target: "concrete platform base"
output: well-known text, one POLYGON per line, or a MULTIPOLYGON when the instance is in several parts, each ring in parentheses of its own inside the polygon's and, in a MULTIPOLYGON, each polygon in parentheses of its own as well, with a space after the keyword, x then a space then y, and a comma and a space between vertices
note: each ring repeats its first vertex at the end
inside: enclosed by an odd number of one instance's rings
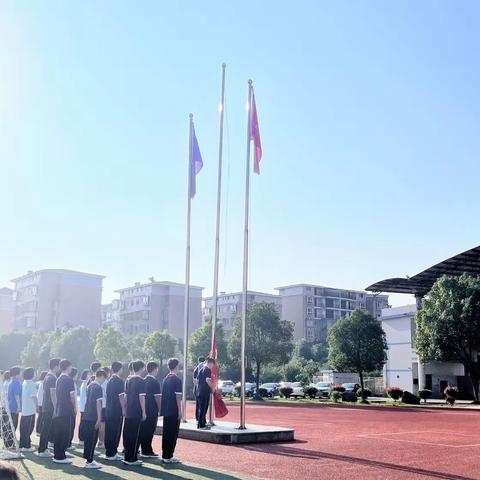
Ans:
MULTIPOLYGON (((237 424, 227 422, 217 421, 215 426, 208 430, 200 430, 196 428, 196 422, 190 420, 185 423, 181 423, 179 437, 181 438, 206 442, 220 444, 266 443, 294 441, 294 430, 289 428, 264 426, 247 424, 246 430, 239 430, 237 424)), ((160 419, 157 426, 156 432, 157 436, 162 434, 162 419, 160 419)))

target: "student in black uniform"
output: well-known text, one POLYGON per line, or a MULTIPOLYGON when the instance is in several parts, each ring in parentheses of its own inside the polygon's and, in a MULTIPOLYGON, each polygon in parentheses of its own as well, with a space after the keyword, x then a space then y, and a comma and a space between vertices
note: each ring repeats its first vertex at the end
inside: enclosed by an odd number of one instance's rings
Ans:
POLYGON ((122 428, 125 404, 125 385, 123 379, 120 377, 122 373, 122 364, 119 362, 112 362, 112 374, 108 382, 106 392, 105 430, 105 456, 106 460, 116 461, 123 460, 122 456, 118 454, 118 449, 122 428))
POLYGON ((69 442, 68 449, 72 449, 72 443, 73 441, 76 424, 77 402, 78 391, 76 383, 78 373, 78 369, 76 367, 72 367, 69 375, 72 379, 74 381, 75 389, 75 401, 76 409, 75 413, 71 419, 71 429, 69 442))
POLYGON ((91 469, 98 469, 103 466, 94 460, 95 447, 97 443, 101 422, 103 390, 101 386, 106 379, 106 373, 100 369, 96 371, 95 378, 87 388, 87 397, 81 425, 82 432, 81 433, 84 440, 84 457, 86 461, 84 468, 91 469))
POLYGON ((148 374, 145 379, 145 390, 146 394, 145 398, 146 420, 141 424, 140 431, 140 441, 142 457, 151 458, 159 457, 153 450, 152 443, 153 438, 157 424, 161 398, 161 389, 159 381, 157 380, 158 374, 158 364, 155 362, 149 362, 147 365, 147 372, 148 374))
POLYGON ((161 413, 163 417, 162 448, 162 462, 167 463, 180 463, 180 460, 174 456, 174 452, 176 445, 182 413, 182 382, 177 375, 177 370, 179 362, 175 357, 168 360, 169 373, 163 381, 162 388, 161 413))
POLYGON ((208 410, 210 400, 210 396, 214 389, 214 387, 211 379, 212 375, 211 368, 216 363, 215 359, 208 357, 204 365, 200 370, 197 378, 198 382, 197 395, 197 400, 199 404, 199 416, 197 426, 197 428, 203 429, 207 429, 206 420, 206 414, 208 410))
POLYGON ((101 363, 97 361, 95 361, 91 363, 90 370, 91 374, 89 379, 87 383, 87 386, 96 379, 96 371, 98 371, 101 367, 101 363))
POLYGON ((203 366, 205 361, 205 357, 201 356, 199 358, 198 356, 198 361, 197 365, 193 371, 193 391, 195 398, 196 402, 195 409, 195 417, 198 425, 199 419, 199 404, 197 395, 198 383, 198 374, 200 370, 203 366))
POLYGON ((61 373, 56 382, 55 393, 55 408, 53 421, 54 425, 54 456, 53 460, 55 463, 66 464, 72 463, 71 459, 66 457, 66 451, 69 445, 70 440, 72 419, 76 414, 76 391, 74 382, 70 375, 72 367, 71 362, 66 359, 62 359, 59 365, 61 373))
POLYGON ((52 397, 52 393, 55 394, 55 388, 58 374, 60 370, 59 365, 61 359, 54 358, 49 361, 49 371, 45 377, 43 384, 42 422, 40 436, 39 447, 37 453, 39 457, 51 457, 53 456, 47 449, 50 438, 53 431, 53 419, 54 407, 52 397))
POLYGON ((126 404, 124 426, 123 433, 124 455, 124 464, 131 466, 137 466, 144 463, 138 459, 138 447, 139 433, 141 422, 146 420, 145 399, 145 382, 142 376, 145 370, 145 365, 142 361, 138 360, 132 363, 132 373, 127 379, 125 388, 126 398, 126 404))

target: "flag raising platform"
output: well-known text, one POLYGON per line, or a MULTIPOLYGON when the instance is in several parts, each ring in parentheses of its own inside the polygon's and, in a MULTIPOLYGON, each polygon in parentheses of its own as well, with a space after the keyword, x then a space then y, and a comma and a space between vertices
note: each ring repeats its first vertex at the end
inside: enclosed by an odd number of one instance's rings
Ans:
MULTIPOLYGON (((179 438, 194 440, 218 444, 229 444, 264 443, 285 442, 294 440, 294 430, 289 428, 259 425, 247 425, 246 429, 240 430, 237 423, 229 422, 217 421, 215 426, 208 430, 197 429, 196 422, 191 420, 180 424, 179 438)), ((162 432, 162 419, 160 419, 157 425, 156 434, 161 436, 162 432)))

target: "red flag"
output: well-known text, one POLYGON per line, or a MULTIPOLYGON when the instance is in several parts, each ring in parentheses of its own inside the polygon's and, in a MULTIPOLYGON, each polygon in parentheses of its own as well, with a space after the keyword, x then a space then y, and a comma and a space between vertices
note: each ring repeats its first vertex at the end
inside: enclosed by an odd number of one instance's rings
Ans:
POLYGON ((254 171, 256 174, 260 174, 259 166, 262 156, 262 149, 260 135, 256 106, 255 97, 253 90, 252 91, 252 103, 251 108, 250 131, 250 140, 254 142, 254 171))
MULTIPOLYGON (((218 361, 212 368, 212 381, 215 386, 215 392, 213 395, 213 403, 215 415, 216 418, 222 418, 227 415, 229 411, 224 402, 222 398, 222 394, 218 389, 217 391, 218 386, 219 368, 218 361)), ((217 348, 216 335, 214 335, 212 343, 212 348, 210 354, 211 357, 217 359, 217 348)))

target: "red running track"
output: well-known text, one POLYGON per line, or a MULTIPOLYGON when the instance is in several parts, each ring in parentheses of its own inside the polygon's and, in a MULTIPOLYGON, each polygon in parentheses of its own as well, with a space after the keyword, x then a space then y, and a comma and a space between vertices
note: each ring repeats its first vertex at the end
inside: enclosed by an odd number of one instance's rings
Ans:
MULTIPOLYGON (((350 479, 360 480, 411 479, 480 480, 480 412, 473 410, 457 410, 364 408, 360 409, 336 407, 247 405, 247 423, 294 427, 296 442, 234 446, 215 445, 180 439, 176 453, 184 462, 223 471, 261 479, 350 479)), ((230 412, 225 421, 238 421, 239 411, 238 406, 229 406, 230 412)), ((157 452, 161 451, 161 436, 155 439, 157 452)), ((189 404, 189 418, 193 416, 193 406, 189 404)))

